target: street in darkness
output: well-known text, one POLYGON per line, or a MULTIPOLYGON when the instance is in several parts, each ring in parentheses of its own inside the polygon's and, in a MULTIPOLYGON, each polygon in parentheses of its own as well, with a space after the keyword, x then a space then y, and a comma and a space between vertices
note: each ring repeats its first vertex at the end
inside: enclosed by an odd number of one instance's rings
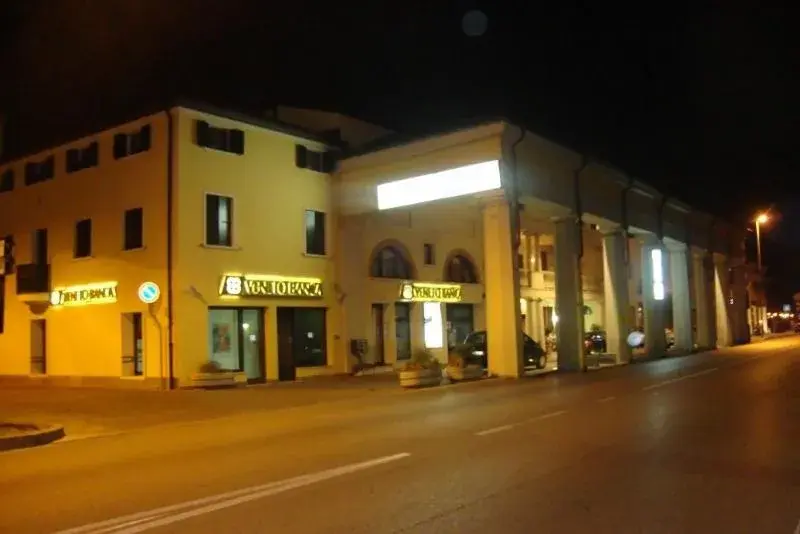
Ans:
MULTIPOLYGON (((583 374, 550 376, 516 381, 493 380, 416 392, 357 393, 299 406, 190 416, 182 413, 159 422, 153 405, 145 405, 142 426, 83 435, 44 447, 0 453, 1 532, 25 533, 283 533, 530 533, 796 533, 800 515, 800 337, 788 337, 752 345, 583 374)), ((267 387, 242 394, 234 391, 204 392, 203 402, 227 403, 232 396, 266 399, 279 391, 267 387)), ((0 392, 4 407, 32 395, 47 395, 46 390, 31 388, 0 392)), ((109 393, 79 391, 80 398, 109 393)))

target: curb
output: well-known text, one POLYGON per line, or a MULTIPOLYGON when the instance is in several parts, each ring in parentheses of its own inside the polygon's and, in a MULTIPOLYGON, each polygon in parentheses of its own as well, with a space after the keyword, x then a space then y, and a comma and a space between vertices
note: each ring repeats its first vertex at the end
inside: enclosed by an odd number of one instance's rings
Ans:
POLYGON ((48 444, 62 438, 66 435, 63 426, 57 425, 41 428, 36 427, 32 425, 18 424, 14 426, 33 428, 32 430, 20 434, 4 437, 0 437, 0 452, 33 447, 48 444))

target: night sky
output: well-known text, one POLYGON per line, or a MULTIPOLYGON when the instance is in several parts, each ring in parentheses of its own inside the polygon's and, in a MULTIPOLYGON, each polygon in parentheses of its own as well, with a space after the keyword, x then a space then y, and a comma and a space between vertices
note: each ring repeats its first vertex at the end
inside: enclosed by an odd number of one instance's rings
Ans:
POLYGON ((800 123, 800 41, 795 30, 800 8, 758 8, 734 0, 713 5, 645 4, 598 2, 592 9, 568 2, 451 1, 362 2, 296 1, 287 3, 241 0, 29 0, 3 3, 0 14, 0 108, 7 116, 6 159, 95 130, 180 94, 257 114, 279 103, 339 111, 410 133, 438 130, 471 118, 504 116, 554 140, 613 164, 694 206, 743 222, 758 210, 771 208, 781 221, 765 232, 765 260, 776 277, 772 292, 781 299, 800 288, 791 281, 800 263, 785 260, 800 243, 800 159, 795 155, 800 123), (462 30, 462 15, 476 8, 488 15, 488 29, 481 37, 467 37, 462 30))

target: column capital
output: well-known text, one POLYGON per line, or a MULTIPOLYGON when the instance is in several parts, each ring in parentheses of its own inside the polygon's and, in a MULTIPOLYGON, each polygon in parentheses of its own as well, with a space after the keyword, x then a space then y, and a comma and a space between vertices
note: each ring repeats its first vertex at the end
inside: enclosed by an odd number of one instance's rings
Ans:
POLYGON ((602 228, 599 230, 601 234, 604 238, 609 237, 614 237, 618 236, 627 237, 627 231, 620 226, 615 226, 617 227, 612 227, 602 228))
POLYGON ((693 245, 693 246, 689 247, 691 248, 691 252, 694 258, 704 260, 708 255, 709 254, 707 250, 693 245))

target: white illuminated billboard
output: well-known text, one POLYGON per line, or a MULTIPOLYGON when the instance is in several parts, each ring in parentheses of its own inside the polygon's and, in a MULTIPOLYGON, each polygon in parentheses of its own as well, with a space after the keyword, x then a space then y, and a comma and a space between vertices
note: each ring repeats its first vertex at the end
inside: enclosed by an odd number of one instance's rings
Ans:
POLYGON ((664 300, 665 296, 664 276, 662 258, 662 250, 659 248, 654 248, 651 252, 651 256, 653 287, 653 294, 654 300, 661 301, 659 300, 664 300))
POLYGON ((381 184, 377 186, 378 209, 383 210, 405 206, 499 189, 501 188, 500 166, 498 160, 492 160, 415 177, 381 184))

